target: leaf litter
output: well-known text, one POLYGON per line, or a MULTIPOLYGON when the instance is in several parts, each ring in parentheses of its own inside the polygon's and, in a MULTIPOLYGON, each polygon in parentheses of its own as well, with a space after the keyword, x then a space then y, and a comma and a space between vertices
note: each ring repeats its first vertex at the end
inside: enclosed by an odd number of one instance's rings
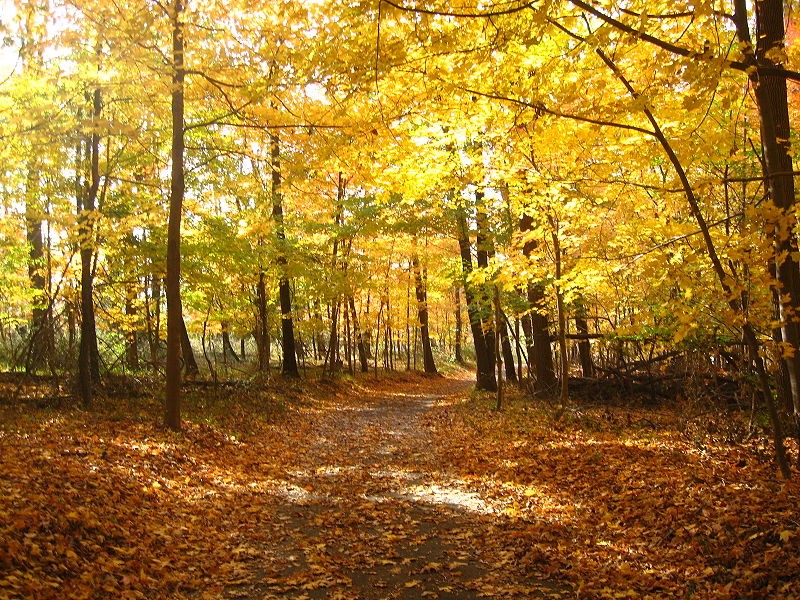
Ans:
POLYGON ((556 421, 528 401, 516 401, 503 411, 491 411, 489 399, 469 394, 469 381, 456 378, 431 378, 409 374, 337 384, 323 382, 287 389, 284 410, 261 410, 272 402, 255 391, 238 394, 235 403, 191 397, 187 401, 205 403, 200 417, 187 421, 182 434, 170 434, 132 405, 107 412, 4 410, 0 432, 0 598, 416 598, 799 597, 798 483, 778 481, 757 440, 734 446, 711 441, 703 445, 667 425, 641 430, 566 419, 556 421))

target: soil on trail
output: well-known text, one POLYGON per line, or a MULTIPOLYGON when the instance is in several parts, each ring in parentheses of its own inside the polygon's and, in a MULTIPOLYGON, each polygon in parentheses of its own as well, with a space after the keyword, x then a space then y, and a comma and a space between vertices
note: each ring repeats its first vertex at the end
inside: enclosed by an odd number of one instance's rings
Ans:
POLYGON ((284 502, 276 506, 275 518, 270 521, 272 543, 253 550, 262 554, 263 566, 241 586, 228 586, 226 596, 249 598, 464 598, 492 596, 527 597, 559 596, 559 590, 544 582, 498 570, 503 558, 495 554, 493 541, 504 535, 497 503, 482 496, 479 489, 443 469, 434 450, 437 407, 459 400, 473 384, 465 379, 433 378, 404 384, 395 392, 365 390, 323 406, 317 414, 285 488, 284 502))

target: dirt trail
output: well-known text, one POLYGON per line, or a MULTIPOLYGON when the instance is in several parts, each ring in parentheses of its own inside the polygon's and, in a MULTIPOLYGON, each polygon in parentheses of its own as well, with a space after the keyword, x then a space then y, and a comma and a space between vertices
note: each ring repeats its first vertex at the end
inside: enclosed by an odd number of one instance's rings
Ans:
POLYGON ((266 560, 263 569, 249 585, 228 590, 231 597, 350 598, 464 598, 504 595, 511 597, 542 597, 541 586, 528 583, 496 585, 503 573, 496 573, 504 558, 487 554, 487 540, 503 533, 497 528, 499 507, 437 464, 434 445, 436 405, 451 402, 470 387, 469 380, 431 380, 428 389, 411 388, 377 395, 357 394, 327 406, 319 415, 286 485, 285 501, 277 506, 273 527, 274 543, 264 550, 266 560))

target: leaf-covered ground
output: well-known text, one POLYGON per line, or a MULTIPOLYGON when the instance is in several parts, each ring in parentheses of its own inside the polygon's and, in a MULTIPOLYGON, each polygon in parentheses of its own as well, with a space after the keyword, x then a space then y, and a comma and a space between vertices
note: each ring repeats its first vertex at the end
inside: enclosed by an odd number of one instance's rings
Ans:
POLYGON ((800 597, 799 487, 779 480, 761 441, 729 445, 702 431, 680 427, 670 414, 603 408, 568 412, 557 421, 536 405, 518 399, 501 412, 491 411, 491 398, 470 397, 467 380, 403 375, 386 380, 286 385, 267 393, 250 388, 189 390, 186 403, 190 417, 182 434, 172 434, 157 426, 155 404, 147 399, 114 398, 94 413, 15 404, 4 406, 0 431, 0 598, 310 598, 635 597, 670 598, 800 597))

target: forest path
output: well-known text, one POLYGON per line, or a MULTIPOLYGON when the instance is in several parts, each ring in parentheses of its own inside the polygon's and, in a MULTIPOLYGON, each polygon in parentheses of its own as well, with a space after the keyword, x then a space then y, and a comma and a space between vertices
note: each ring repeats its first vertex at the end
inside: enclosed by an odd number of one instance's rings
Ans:
POLYGON ((401 384, 392 390, 363 390, 342 396, 320 408, 289 472, 283 500, 270 524, 270 543, 260 549, 263 558, 257 577, 248 577, 248 585, 227 588, 228 597, 261 598, 407 598, 538 597, 558 595, 556 590, 538 581, 514 581, 502 567, 513 557, 494 555, 491 540, 503 535, 502 505, 482 495, 479 487, 448 471, 435 451, 437 408, 462 400, 473 382, 462 378, 435 377, 401 384))

